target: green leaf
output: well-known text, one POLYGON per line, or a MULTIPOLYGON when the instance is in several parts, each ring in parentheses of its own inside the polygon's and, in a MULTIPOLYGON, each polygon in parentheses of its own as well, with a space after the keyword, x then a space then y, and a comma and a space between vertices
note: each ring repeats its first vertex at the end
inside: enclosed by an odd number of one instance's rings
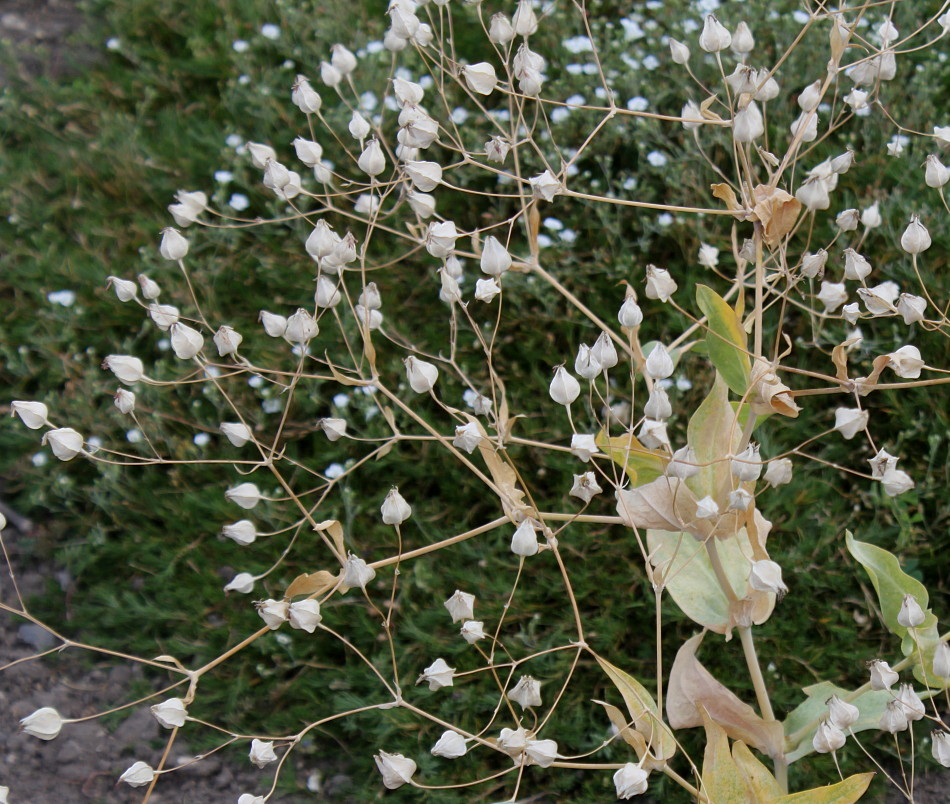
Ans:
POLYGON ((710 718, 706 711, 702 710, 703 721, 706 734, 706 743, 702 773, 703 790, 710 802, 729 802, 729 804, 743 804, 749 801, 748 793, 741 774, 731 754, 727 735, 724 729, 710 718))
POLYGON ((623 698, 635 727, 644 737, 654 756, 658 759, 664 760, 672 758, 676 751, 676 742, 669 727, 664 723, 652 695, 632 676, 598 656, 597 661, 617 688, 623 698))
POLYGON ((662 476, 669 459, 669 455, 659 450, 650 450, 641 444, 632 431, 615 437, 609 437, 604 429, 595 436, 597 447, 627 472, 632 488, 644 485, 662 476))
POLYGON ((783 796, 775 800, 773 804, 853 804, 863 796, 875 774, 870 772, 853 775, 836 784, 813 789, 783 796))
POLYGON ((901 638, 903 655, 908 655, 915 650, 914 638, 911 631, 898 623, 897 619, 905 595, 912 595, 926 614, 925 622, 916 631, 923 647, 932 640, 928 638, 928 631, 936 635, 937 618, 928 609, 929 596, 927 590, 919 581, 903 572, 896 556, 881 547, 855 540, 851 531, 846 531, 846 542, 849 552, 866 570, 877 594, 882 616, 889 631, 901 638))
POLYGON ((731 489, 731 470, 727 457, 737 451, 742 432, 742 425, 729 402, 727 387, 718 375, 712 389, 691 417, 687 427, 687 442, 693 448, 701 468, 699 473, 686 482, 699 499, 707 495, 722 501, 731 489))
POLYGON ((705 342, 710 359, 731 390, 742 397, 748 389, 751 370, 751 360, 746 350, 746 334, 743 329, 739 317, 731 306, 711 288, 701 284, 696 287, 696 303, 707 319, 708 329, 705 342))
MULTIPOLYGON (((729 601, 719 583, 711 564, 705 545, 687 533, 647 530, 647 540, 651 562, 662 574, 664 584, 677 606, 693 621, 717 633, 726 634, 729 621, 729 601)), ((742 527, 734 538, 718 540, 717 547, 723 567, 737 598, 741 600, 748 595, 749 557, 752 551, 746 529, 742 527)), ((766 618, 768 612, 756 612, 766 618)), ((757 616, 757 622, 764 621, 757 616)))
MULTIPOLYGON (((828 681, 824 681, 804 688, 803 692, 809 697, 787 715, 783 725, 786 739, 795 738, 794 744, 787 744, 785 757, 789 764, 814 752, 812 741, 820 718, 827 714, 827 700, 835 694, 847 700, 851 692, 828 681)), ((856 733, 864 730, 877 729, 879 721, 884 712, 887 703, 893 699, 893 694, 887 690, 874 691, 869 690, 849 702, 858 708, 860 713, 858 720, 851 726, 851 730, 856 733)))

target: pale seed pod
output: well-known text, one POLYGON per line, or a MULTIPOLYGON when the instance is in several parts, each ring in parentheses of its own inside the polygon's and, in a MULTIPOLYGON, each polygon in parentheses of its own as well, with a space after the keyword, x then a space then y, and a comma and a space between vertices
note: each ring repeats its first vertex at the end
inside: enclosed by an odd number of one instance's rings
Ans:
POLYGON ((614 773, 613 778, 617 799, 628 800, 647 791, 648 787, 648 771, 633 763, 626 763, 614 773))
POLYGON ((444 606, 450 615, 453 623, 460 621, 470 620, 474 618, 474 606, 476 598, 473 594, 467 593, 457 589, 452 596, 444 602, 444 606))
POLYGON ((242 572, 236 574, 228 584, 224 588, 225 592, 235 591, 241 594, 249 594, 253 589, 255 579, 250 573, 242 572))
POLYGON ((315 305, 318 309, 327 309, 332 308, 338 305, 343 298, 336 284, 326 276, 322 275, 317 278, 314 301, 315 305))
POLYGON ((487 62, 481 62, 474 64, 465 66, 461 72, 469 89, 478 94, 486 96, 491 94, 494 90, 498 82, 493 65, 487 62))
POLYGON ((940 731, 936 730, 932 732, 932 755, 934 759, 944 767, 950 768, 950 734, 946 731, 940 731))
POLYGON ((836 695, 833 695, 826 703, 829 709, 829 722, 837 728, 842 731, 846 730, 856 723, 860 717, 860 711, 858 707, 844 701, 836 695))
POLYGON ((906 379, 916 379, 920 377, 921 370, 926 364, 922 359, 918 348, 912 345, 905 345, 889 355, 887 366, 893 370, 899 377, 906 379))
POLYGON ((246 147, 254 167, 261 170, 264 169, 268 160, 276 160, 277 156, 276 151, 269 145, 258 143, 248 142, 246 147))
POLYGON ((74 429, 68 428, 58 428, 47 431, 43 436, 41 442, 44 446, 48 444, 55 457, 62 461, 68 461, 81 454, 84 442, 82 435, 74 429))
POLYGON ((367 137, 371 130, 370 124, 358 111, 354 111, 348 126, 348 130, 353 138, 361 142, 367 137))
POLYGON ((674 63, 681 65, 688 63, 690 56, 690 52, 688 46, 671 37, 669 43, 671 57, 674 63))
POLYGON ((905 628, 915 628, 923 624, 926 618, 925 613, 914 596, 910 594, 905 594, 903 598, 901 606, 897 616, 897 622, 905 628))
POLYGON ((878 724, 879 728, 892 734, 907 730, 909 722, 903 707, 899 700, 891 700, 887 704, 878 724))
POLYGON ((322 61, 320 69, 322 83, 329 88, 337 88, 343 79, 343 74, 331 63, 322 61))
POLYGON ((540 175, 530 178, 529 183, 532 189, 533 197, 537 199, 542 199, 548 202, 552 202, 554 198, 562 192, 563 188, 561 184, 550 170, 546 170, 540 175))
POLYGON ((929 154, 925 162, 925 181, 928 186, 932 188, 939 189, 945 186, 950 180, 950 169, 943 165, 935 154, 929 154))
POLYGON ((950 647, 945 641, 939 641, 935 649, 932 667, 933 673, 938 676, 945 679, 950 677, 950 647))
POLYGON ((842 408, 835 409, 835 423, 834 430, 838 431, 846 440, 850 440, 858 433, 866 429, 869 419, 869 415, 868 411, 856 409, 842 408))
POLYGON ((822 281, 819 292, 814 297, 823 304, 827 313, 833 312, 839 308, 847 301, 848 296, 844 283, 833 283, 826 281, 822 281))
POLYGON ((585 344, 581 344, 575 359, 574 368, 575 372, 581 377, 587 380, 591 380, 598 376, 602 371, 602 367, 599 361, 592 355, 590 347, 585 344))
POLYGON ((323 156, 323 149, 318 143, 298 137, 292 143, 296 153, 297 158, 306 166, 312 168, 320 164, 323 156))
POLYGON ((503 13, 500 12, 493 15, 490 22, 489 31, 489 40, 493 43, 499 45, 505 45, 514 39, 516 35, 515 31, 510 21, 503 13))
POLYGON ((641 308, 637 305, 636 300, 631 296, 627 296, 618 313, 618 320, 622 327, 631 328, 640 326, 643 320, 643 314, 641 308))
POLYGON ((534 524, 528 519, 524 519, 516 529, 512 538, 511 545, 511 551, 516 555, 523 557, 527 557, 537 554, 539 547, 536 530, 534 524))
POLYGON ((542 702, 540 690, 540 682, 531 676, 521 676, 516 685, 505 694, 508 699, 520 704, 523 709, 534 707, 541 706, 542 702))
POLYGON ((665 379, 671 376, 674 370, 674 364, 670 355, 665 346, 661 343, 657 343, 647 357, 643 367, 644 373, 649 377, 655 380, 665 379))
POLYGON ((162 236, 159 248, 160 255, 166 260, 177 261, 182 259, 187 255, 189 248, 189 242, 175 229, 170 226, 162 230, 162 236))
POLYGON ((465 739, 455 731, 448 730, 443 733, 437 742, 430 751, 432 755, 450 759, 461 758, 467 751, 467 747, 465 739))
POLYGON ((178 308, 172 305, 168 305, 153 303, 148 305, 148 312, 149 316, 158 328, 163 331, 167 331, 172 325, 178 322, 180 315, 178 308))
POLYGON ((788 458, 773 460, 767 463, 763 479, 773 488, 789 483, 792 478, 792 461, 788 458))
POLYGON ((415 684, 425 681, 431 691, 436 691, 444 687, 450 687, 454 685, 454 680, 455 668, 450 667, 443 658, 438 658, 430 666, 425 668, 415 684))
POLYGON ((263 741, 256 738, 252 740, 249 756, 250 761, 259 768, 263 768, 269 763, 277 761, 278 757, 274 751, 272 741, 263 741))
POLYGON ((381 750, 374 758, 378 769, 383 777, 384 786, 388 789, 396 789, 409 782, 417 768, 416 762, 400 754, 391 754, 381 750))
POLYGON ((141 360, 137 357, 125 355, 109 355, 103 360, 102 367, 112 371, 118 380, 125 384, 133 384, 140 381, 144 378, 144 366, 141 360))
POLYGON ((295 82, 292 88, 291 99, 295 106, 302 112, 306 114, 318 113, 322 105, 322 100, 319 94, 315 91, 307 78, 302 75, 297 75, 295 82))
POLYGON ((914 482, 908 474, 902 470, 892 469, 888 469, 881 478, 881 482, 886 495, 892 497, 899 495, 914 488, 914 482))
POLYGON ((376 574, 375 569, 368 565, 365 560, 350 553, 344 563, 342 585, 344 589, 359 588, 365 590, 367 584, 375 578, 376 574))
POLYGON ((138 288, 134 282, 110 275, 107 279, 107 287, 112 287, 119 301, 123 302, 127 302, 132 300, 136 297, 138 288))
POLYGON ((602 487, 598 483, 594 472, 590 471, 577 475, 573 475, 573 484, 568 495, 578 498, 588 505, 592 499, 603 491, 602 487))
POLYGON ((650 419, 659 420, 666 420, 672 416, 672 407, 668 395, 665 390, 657 382, 651 391, 648 400, 643 409, 644 415, 650 419))
POLYGON ((386 166, 386 161, 381 147, 377 139, 373 138, 368 142, 357 161, 358 167, 369 176, 373 177, 377 176, 385 170, 386 166))
POLYGON ((739 481, 744 482, 754 481, 758 480, 762 470, 762 464, 759 455, 759 445, 749 444, 744 451, 735 456, 731 461, 731 472, 739 481))
POLYGON ((689 446, 684 446, 674 452, 671 459, 667 465, 665 472, 667 476, 679 478, 684 480, 695 476, 700 472, 700 468, 697 464, 697 457, 694 448, 689 446))
POLYGON ((832 753, 843 747, 846 741, 846 735, 837 727, 828 720, 822 720, 817 729, 812 742, 813 747, 817 753, 832 753))
POLYGON ((780 565, 773 561, 766 559, 753 561, 749 578, 749 584, 754 590, 768 592, 782 598, 788 590, 782 579, 782 571, 780 565))
POLYGON ((255 525, 250 520, 244 519, 230 524, 224 525, 222 529, 222 536, 232 539, 236 543, 242 546, 246 546, 253 543, 257 537, 257 533, 255 525))
POLYGON ((167 728, 179 728, 183 726, 188 717, 188 713, 183 701, 179 698, 172 698, 150 707, 151 713, 162 727, 167 728))
POLYGON ((288 620, 291 627, 295 629, 302 630, 308 633, 313 633, 316 629, 317 625, 322 621, 319 602, 314 599, 308 599, 291 603, 288 609, 288 620))
POLYGON ((480 258, 480 269, 490 276, 500 276, 510 269, 512 262, 512 257, 505 247, 495 236, 490 235, 485 240, 480 258))
POLYGON ((53 707, 42 707, 20 720, 20 727, 26 733, 41 740, 48 741, 55 739, 59 734, 66 720, 53 707))
POLYGON ((616 366, 619 360, 616 349, 612 340, 607 332, 601 332, 591 349, 594 358, 600 363, 604 370, 608 370, 616 366))
POLYGON ((730 33, 718 20, 714 15, 710 14, 705 17, 703 30, 700 35, 699 40, 700 47, 707 53, 715 53, 729 48, 732 42, 732 37, 730 33))
POLYGON ((120 412, 126 415, 130 414, 134 411, 136 398, 134 393, 122 388, 118 388, 114 395, 114 405, 120 412))
POLYGON ((430 161, 407 161, 404 166, 405 171, 415 189, 424 192, 429 192, 436 188, 442 181, 442 168, 438 163, 430 161))
POLYGON ((220 424, 220 429, 234 447, 243 447, 248 441, 252 439, 252 434, 248 426, 243 423, 236 423, 226 422, 220 424))
POLYGON ((417 106, 422 102, 424 95, 424 89, 420 84, 397 77, 393 79, 393 89, 396 97, 400 104, 404 105, 417 106))
POLYGON ((811 112, 817 108, 821 99, 821 93, 822 81, 819 79, 806 87, 798 97, 797 102, 800 108, 804 112, 811 112))
POLYGON ((594 434, 578 434, 576 433, 572 435, 571 446, 571 451, 574 456, 587 463, 593 455, 598 454, 600 450, 597 445, 594 434))
POLYGON ((259 315, 259 319, 262 324, 267 335, 271 337, 283 337, 286 331, 288 325, 288 321, 286 317, 266 311, 261 311, 259 315))
POLYGON ((478 446, 482 442, 483 438, 476 422, 469 422, 464 425, 456 427, 455 436, 452 443, 457 448, 471 454, 478 446))
POLYGON ((346 436, 347 423, 345 419, 339 418, 323 418, 318 421, 318 426, 324 433, 329 441, 334 442, 346 436))
POLYGON ((231 327, 226 325, 221 325, 213 337, 213 340, 220 356, 224 356, 236 354, 239 347, 243 340, 243 336, 231 327))
POLYGON ((899 674, 892 670, 887 662, 876 659, 869 663, 870 683, 873 690, 879 690, 890 689, 899 679, 899 674))
POLYGON ((902 235, 900 241, 902 249, 910 254, 914 255, 919 254, 929 249, 932 243, 931 237, 927 229, 920 221, 919 217, 914 214, 902 235))
POLYGON ((764 119, 755 102, 750 100, 735 116, 733 120, 733 140, 738 143, 750 143, 762 137, 765 131, 764 119))
POLYGON ((229 501, 233 502, 246 510, 252 509, 259 503, 262 498, 260 491, 254 483, 246 482, 225 491, 225 498, 229 501))
POLYGON ((815 211, 828 209, 830 202, 829 188, 827 183, 824 179, 817 177, 813 177, 806 180, 795 193, 795 198, 802 203, 803 206, 810 211, 815 211))
POLYGON ((486 303, 490 303, 502 290, 498 282, 494 277, 489 279, 477 279, 474 297, 477 300, 486 303))
POLYGON ((465 641, 469 644, 473 644, 487 636, 484 630, 484 623, 480 621, 470 620, 464 622, 460 630, 460 633, 465 641))
POLYGON ((580 393, 580 386, 577 380, 561 366, 557 368, 549 387, 549 393, 552 399, 558 404, 569 406, 576 400, 580 393))
POLYGON ((743 55, 750 53, 754 49, 755 43, 754 38, 748 24, 741 20, 732 36, 731 48, 736 52, 743 55))
POLYGON ((383 523, 389 525, 400 525, 404 522, 411 516, 412 510, 410 506, 399 492, 397 487, 393 487, 389 491, 380 508, 383 523))
POLYGON ((255 604, 259 615, 270 630, 277 630, 282 624, 288 620, 289 607, 289 603, 284 600, 266 599, 255 604))
POLYGON ((298 308, 298 310, 287 319, 287 323, 284 334, 287 340, 295 344, 305 344, 318 334, 318 326, 316 322, 308 311, 302 308, 298 308))
POLYGON ((905 683, 900 686, 897 696, 897 701, 901 704, 903 712, 908 721, 915 722, 920 720, 926 715, 926 709, 921 699, 913 689, 911 685, 905 683))
POLYGON ((531 0, 519 0, 515 13, 512 18, 512 26, 516 35, 527 37, 535 33, 538 26, 538 21, 532 5, 531 0))
POLYGON ((191 327, 180 322, 176 322, 170 329, 171 335, 171 346, 177 358, 184 360, 195 358, 204 346, 204 339, 201 333, 191 327))
POLYGON ((132 787, 141 787, 150 784, 154 779, 156 774, 153 768, 146 763, 141 761, 136 761, 120 775, 119 781, 127 784, 132 787))
POLYGON ((557 743, 551 739, 546 739, 540 740, 529 738, 525 748, 526 765, 536 765, 543 768, 547 768, 554 762, 557 757, 557 743))
POLYGON ((677 289, 677 285, 667 270, 651 264, 646 267, 646 296, 651 299, 655 299, 665 303, 670 299, 677 289))
POLYGON ((409 356, 405 361, 408 382, 410 386, 415 393, 427 393, 432 391, 439 375, 438 369, 434 364, 418 359, 413 356, 409 356))

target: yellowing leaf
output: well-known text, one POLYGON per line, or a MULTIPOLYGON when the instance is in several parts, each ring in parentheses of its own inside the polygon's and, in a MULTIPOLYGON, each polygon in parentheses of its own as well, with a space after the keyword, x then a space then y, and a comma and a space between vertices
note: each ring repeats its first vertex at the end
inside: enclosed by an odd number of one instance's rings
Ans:
POLYGON ((732 747, 732 756, 748 791, 751 801, 755 804, 771 804, 782 795, 782 790, 776 779, 768 769, 751 751, 742 741, 735 741, 732 747))
POLYGON ((853 804, 863 796, 875 774, 870 772, 853 775, 836 784, 799 792, 783 796, 775 800, 774 804, 853 804))
POLYGON ((724 729, 711 719, 704 709, 700 710, 706 733, 706 742, 702 772, 703 790, 710 802, 726 804, 759 804, 750 800, 738 768, 731 755, 727 735, 724 729))
POLYGON ((675 754, 676 744, 672 734, 660 716, 655 701, 648 691, 632 676, 598 656, 597 661, 617 688, 624 700, 637 731, 642 734, 654 757, 660 760, 670 759, 675 754))
POLYGON ((633 486, 648 483, 662 476, 669 459, 669 454, 656 450, 651 450, 642 445, 632 431, 618 436, 608 437, 606 431, 602 430, 595 436, 595 442, 600 450, 606 454, 616 463, 624 468, 633 486))
POLYGON ((694 413, 687 426, 687 441, 693 448, 701 468, 699 473, 687 482, 699 500, 708 495, 720 502, 720 507, 725 508, 724 501, 732 486, 731 471, 728 456, 736 452, 742 432, 742 426, 729 402, 726 385, 718 376, 712 389, 694 413))
POLYGON ((705 341, 710 359, 731 390, 738 395, 743 396, 748 388, 751 368, 751 360, 746 350, 746 335, 736 311, 720 296, 710 288, 702 284, 696 286, 696 300, 698 306, 707 319, 708 330, 705 341))

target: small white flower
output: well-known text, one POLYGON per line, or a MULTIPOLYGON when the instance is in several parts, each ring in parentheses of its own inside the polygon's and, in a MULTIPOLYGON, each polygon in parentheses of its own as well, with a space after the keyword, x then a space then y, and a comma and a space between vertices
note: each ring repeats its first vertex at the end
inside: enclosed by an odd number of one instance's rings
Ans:
POLYGON ((455 668, 450 667, 443 658, 438 658, 429 667, 425 668, 422 674, 417 680, 417 684, 425 681, 429 686, 430 690, 435 691, 445 687, 453 686, 454 680, 455 668))
POLYGON ((530 707, 542 706, 542 701, 540 691, 540 683, 531 676, 522 676, 515 686, 507 692, 507 698, 521 705, 523 710, 530 707))

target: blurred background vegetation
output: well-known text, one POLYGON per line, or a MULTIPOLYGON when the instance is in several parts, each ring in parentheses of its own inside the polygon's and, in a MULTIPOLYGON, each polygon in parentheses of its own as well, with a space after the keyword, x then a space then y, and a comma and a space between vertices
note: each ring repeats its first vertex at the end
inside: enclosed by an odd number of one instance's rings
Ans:
MULTIPOLYGON (((178 188, 206 190, 218 207, 247 205, 250 218, 280 211, 237 146, 248 140, 270 142, 289 160, 291 140, 306 129, 288 94, 297 72, 316 78, 333 42, 359 50, 382 38, 384 3, 251 0, 92 0, 84 4, 89 24, 77 37, 102 53, 94 63, 58 80, 10 74, 0 97, 0 201, 1 409, 13 398, 45 401, 56 423, 135 451, 129 423, 113 407, 114 378, 98 366, 109 353, 138 354, 149 365, 174 362, 138 309, 116 303, 106 277, 150 273, 164 288, 163 302, 185 301, 179 277, 157 257, 158 232, 170 222, 166 208, 178 188)), ((146 656, 170 652, 192 667, 215 656, 260 624, 246 597, 225 597, 220 590, 236 571, 266 570, 275 555, 274 543, 263 539, 240 553, 218 533, 234 516, 213 466, 124 469, 78 461, 62 466, 38 445, 38 435, 5 417, 0 423, 0 469, 5 500, 37 525, 17 546, 24 565, 65 567, 71 578, 69 595, 51 578, 34 611, 76 638, 146 656)), ((845 687, 865 680, 864 661, 898 648, 877 622, 867 581, 843 548, 844 529, 898 553, 906 569, 926 582, 937 617, 948 614, 948 412, 940 394, 924 390, 870 396, 873 428, 918 486, 895 499, 822 463, 797 462, 794 483, 762 496, 763 513, 775 523, 769 550, 783 566, 790 594, 761 632, 760 645, 779 713, 795 707, 799 686, 830 676, 845 687)), ((701 241, 724 244, 716 222, 558 200, 546 210, 544 264, 606 320, 613 320, 627 280, 639 286, 648 261, 670 268, 688 307, 693 283, 711 279, 695 259, 701 241)), ((218 671, 194 705, 239 731, 293 731, 328 703, 342 711, 378 695, 372 675, 342 651, 321 652, 297 633, 260 640, 218 671)), ((924 261, 931 296, 948 299, 947 224, 939 199, 921 180, 927 144, 912 140, 901 158, 888 157, 886 144, 896 132, 878 117, 806 162, 806 168, 849 145, 859 157, 834 202, 842 208, 881 201, 885 224, 870 237, 868 252, 881 275, 913 290, 911 273, 896 244, 910 210, 926 215, 936 244, 924 261)), ((585 568, 573 575, 592 641, 601 653, 645 680, 653 677, 652 600, 635 548, 623 528, 573 528, 568 550, 585 568)), ((300 226, 202 232, 193 239, 194 269, 214 318, 301 303, 312 292, 300 226)), ((366 471, 322 512, 343 521, 357 548, 388 543, 392 534, 366 526, 391 483, 411 491, 413 539, 427 542, 498 514, 434 448, 430 454, 398 450, 366 471)), ((711 4, 669 0, 642 4, 591 2, 590 19, 620 101, 675 115, 692 92, 669 62, 663 35, 695 42, 695 24, 711 4)), ((709 203, 710 172, 680 128, 638 119, 613 126, 580 162, 577 184, 649 201, 709 203)), ((399 602, 406 678, 437 656, 463 667, 471 653, 447 624, 441 601, 479 569, 479 616, 497 617, 511 585, 510 561, 473 540, 458 547, 450 564, 438 557, 405 567, 399 602)), ((563 421, 541 415, 550 366, 593 337, 591 325, 565 320, 566 307, 549 289, 515 277, 514 310, 500 344, 517 410, 530 414, 518 426, 526 437, 564 440, 563 421)), ((381 788, 369 755, 378 747, 413 755, 427 772, 435 730, 394 712, 344 720, 299 749, 353 773, 349 801, 375 800, 381 788)), ((139 390, 138 414, 165 451, 183 457, 239 455, 216 432, 222 414, 218 399, 186 387, 173 393, 145 387, 139 390)), ((950 84, 945 45, 902 59, 898 79, 882 91, 892 115, 924 131, 945 123, 950 84)), ((588 700, 610 696, 604 675, 585 665, 550 730, 574 751, 590 750, 604 740, 607 724, 588 700)), ((772 64, 797 29, 796 3, 722 3, 718 14, 731 27, 746 18, 757 37, 754 64, 772 64)), ((529 577, 520 590, 512 640, 533 651, 567 640, 562 601, 529 577)), ((312 428, 316 418, 341 409, 336 387, 313 387, 292 410, 288 442, 294 458, 321 468, 344 456, 312 428)), ((555 13, 531 42, 550 62, 549 97, 590 96, 591 78, 570 66, 589 62, 589 53, 570 54, 563 41, 582 33, 555 13)), ((535 778, 551 799, 602 800, 612 792, 609 773, 559 772, 535 778)), ((799 421, 770 422, 762 438, 764 456, 795 445, 813 432, 817 416, 831 427, 833 405, 808 402, 799 421)), ((690 355, 680 366, 673 408, 693 409, 707 389, 712 369, 701 355, 690 355)), ((531 482, 539 498, 561 505, 573 462, 544 458, 531 482)), ((411 321, 420 293, 435 294, 437 284, 420 287, 408 269, 386 280, 393 311, 411 321)), ((460 684, 446 700, 443 716, 471 726, 495 701, 460 684)), ((805 366, 842 339, 842 327, 813 338, 806 319, 792 319, 789 331, 805 366)), ((821 461, 864 470, 871 451, 832 436, 812 448, 821 461)), ((814 52, 794 52, 779 77, 790 110, 794 91, 813 81, 814 52)), ((906 327, 877 322, 852 360, 863 360, 906 342, 906 327)), ((796 787, 833 777, 830 758, 811 758, 792 767, 796 787)), ((492 786, 456 795, 399 790, 393 799, 445 801, 493 800, 492 786)), ((927 16, 938 3, 897 3, 894 20, 903 32, 927 16)), ((947 365, 946 340, 916 330, 912 337, 931 364, 947 365)), ((559 142, 578 142, 591 118, 576 112, 553 126, 559 142)), ((298 550, 267 585, 273 593, 310 566, 298 550)), ((461 195, 439 212, 464 224, 486 211, 461 195)), ((348 632, 372 633, 372 613, 349 601, 336 601, 347 608, 348 632)), ((732 651, 711 651, 703 658, 722 678, 736 678, 732 651)), ((362 55, 359 78, 388 75, 389 55, 362 55)), ((267 390, 248 387, 245 393, 267 427, 267 390)), ((459 48, 477 60, 482 34, 459 32, 459 48)), ((675 335, 678 321, 646 300, 643 309, 675 335)), ((669 617, 671 646, 693 632, 692 623, 669 617)), ((564 664, 554 656, 531 669, 554 680, 564 664)), ((852 773, 865 768, 848 744, 841 766, 852 773)), ((601 754, 605 761, 626 761, 626 747, 616 744, 601 754)), ((373 407, 350 393, 347 418, 373 407)), ((659 780, 650 787, 657 800, 678 800, 659 780)), ((467 757, 451 770, 470 778, 477 761, 467 757)), ((327 118, 342 126, 349 115, 327 108, 327 118)), ((277 513, 259 528, 285 524, 277 513)), ((419 340, 445 340, 440 328, 419 340)), ((256 349, 275 349, 253 334, 256 349)), ((709 155, 726 163, 715 143, 709 155)))

